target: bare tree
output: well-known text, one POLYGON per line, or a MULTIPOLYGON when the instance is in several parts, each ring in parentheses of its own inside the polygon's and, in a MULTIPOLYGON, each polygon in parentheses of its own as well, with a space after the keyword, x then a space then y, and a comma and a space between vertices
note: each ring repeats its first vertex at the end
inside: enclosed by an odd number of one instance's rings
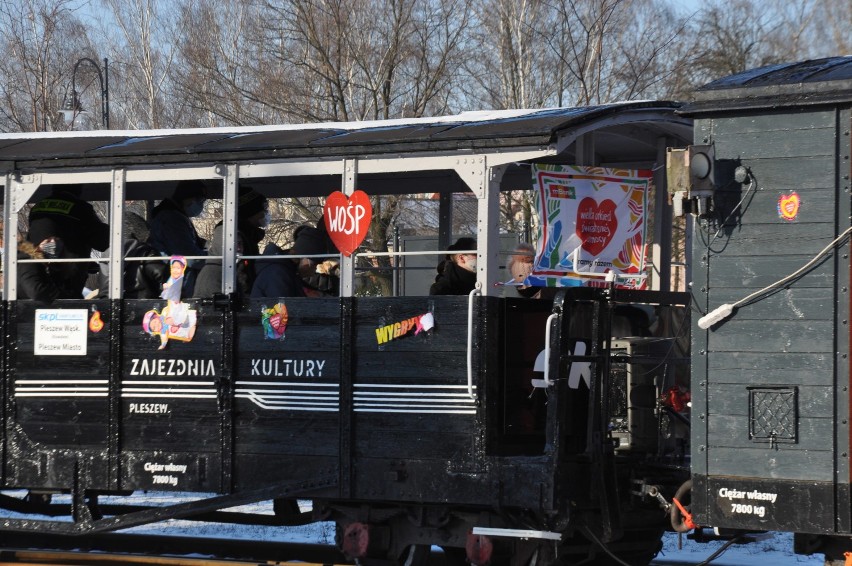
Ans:
POLYGON ((750 0, 715 0, 702 8, 698 15, 696 32, 701 39, 702 52, 695 65, 707 81, 741 72, 749 69, 805 57, 807 53, 800 40, 804 31, 803 22, 808 22, 808 18, 798 21, 797 10, 766 9, 766 5, 750 0))
POLYGON ((37 131, 64 129, 59 113, 63 100, 71 102, 71 72, 77 53, 93 55, 85 28, 76 17, 75 12, 81 4, 70 0, 13 0, 0 3, 0 20, 5 23, 0 29, 0 128, 4 131, 37 131))
POLYGON ((234 125, 253 125, 271 123, 284 123, 292 121, 285 111, 290 89, 287 85, 290 75, 264 56, 262 30, 265 9, 252 0, 222 0, 214 4, 196 0, 182 0, 178 2, 182 34, 177 42, 176 51, 179 55, 174 68, 174 95, 184 100, 190 111, 184 118, 186 125, 201 126, 234 125))
POLYGON ((134 128, 159 128, 173 125, 180 112, 180 104, 170 104, 176 100, 170 93, 169 73, 174 55, 172 42, 177 33, 174 20, 166 16, 172 3, 167 0, 98 0, 107 17, 99 19, 101 37, 110 47, 110 59, 113 82, 113 106, 121 111, 123 126, 134 128))

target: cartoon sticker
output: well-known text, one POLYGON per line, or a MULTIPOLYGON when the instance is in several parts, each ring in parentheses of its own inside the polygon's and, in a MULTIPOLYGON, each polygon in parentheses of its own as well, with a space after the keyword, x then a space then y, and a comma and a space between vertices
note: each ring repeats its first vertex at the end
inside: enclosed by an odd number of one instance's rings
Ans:
POLYGON ((778 211, 779 217, 787 221, 791 221, 796 220, 801 203, 799 195, 795 191, 788 195, 784 194, 780 195, 778 202, 778 211))
POLYGON ((172 256, 170 260, 170 277, 167 282, 163 284, 163 291, 160 297, 168 301, 161 311, 153 309, 146 312, 143 318, 142 327, 145 332, 160 338, 160 350, 164 349, 170 339, 182 341, 191 341, 195 334, 197 319, 196 311, 190 308, 188 304, 181 302, 181 290, 187 260, 182 256, 172 256))
POLYGON ((263 327, 265 339, 283 340, 285 333, 289 317, 287 309, 284 303, 278 303, 268 309, 265 305, 261 307, 261 322, 263 327))
POLYGON ((403 337, 413 329, 415 336, 422 331, 429 332, 434 326, 434 318, 432 313, 427 313, 409 319, 376 328, 377 343, 381 345, 395 339, 403 337))

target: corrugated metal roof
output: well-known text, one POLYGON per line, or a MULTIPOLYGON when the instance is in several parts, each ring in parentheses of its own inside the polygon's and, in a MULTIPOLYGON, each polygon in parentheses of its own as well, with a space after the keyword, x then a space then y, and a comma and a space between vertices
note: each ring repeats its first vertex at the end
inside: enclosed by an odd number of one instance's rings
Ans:
POLYGON ((707 112, 726 112, 754 108, 769 108, 799 106, 830 105, 852 101, 852 57, 832 57, 820 59, 773 65, 750 70, 713 81, 696 90, 693 102, 686 105, 680 112, 687 115, 694 115, 707 112))

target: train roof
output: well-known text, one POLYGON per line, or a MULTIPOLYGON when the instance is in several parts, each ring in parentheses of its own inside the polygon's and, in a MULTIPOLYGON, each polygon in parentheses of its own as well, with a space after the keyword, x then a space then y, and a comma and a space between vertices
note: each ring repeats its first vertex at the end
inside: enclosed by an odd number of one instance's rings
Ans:
POLYGON ((622 162, 647 158, 638 154, 641 146, 645 155, 655 147, 660 136, 687 140, 691 135, 691 121, 675 114, 679 104, 674 102, 640 101, 586 107, 474 112, 442 117, 362 122, 172 130, 66 132, 0 134, 0 162, 5 170, 49 169, 67 167, 109 167, 154 164, 235 161, 250 159, 287 159, 385 156, 389 154, 464 151, 471 153, 496 152, 518 147, 543 147, 570 138, 563 147, 581 133, 593 131, 604 137, 596 140, 596 150, 602 162, 622 162))
POLYGON ((694 101, 686 105, 679 111, 685 115, 694 115, 735 111, 739 110, 799 106, 833 105, 852 101, 852 56, 843 56, 772 65, 750 70, 713 81, 695 90, 694 101))

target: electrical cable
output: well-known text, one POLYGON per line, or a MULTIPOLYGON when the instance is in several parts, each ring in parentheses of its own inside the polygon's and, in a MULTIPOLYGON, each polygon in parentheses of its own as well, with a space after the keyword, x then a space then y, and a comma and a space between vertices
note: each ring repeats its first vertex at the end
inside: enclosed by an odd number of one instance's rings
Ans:
POLYGON ((803 274, 826 256, 831 250, 852 233, 852 226, 850 226, 825 247, 807 263, 792 273, 781 279, 762 288, 733 303, 727 303, 718 307, 703 317, 698 322, 698 326, 704 330, 727 318, 733 313, 733 310, 771 291, 779 288, 803 274))
POLYGON ((741 535, 735 537, 728 541, 707 558, 703 561, 694 566, 706 566, 730 548, 734 544, 740 541, 743 537, 741 535))
POLYGON ((580 528, 580 531, 595 544, 617 563, 623 566, 631 566, 630 564, 622 560, 608 549, 604 543, 594 534, 588 526, 584 525, 580 528))

